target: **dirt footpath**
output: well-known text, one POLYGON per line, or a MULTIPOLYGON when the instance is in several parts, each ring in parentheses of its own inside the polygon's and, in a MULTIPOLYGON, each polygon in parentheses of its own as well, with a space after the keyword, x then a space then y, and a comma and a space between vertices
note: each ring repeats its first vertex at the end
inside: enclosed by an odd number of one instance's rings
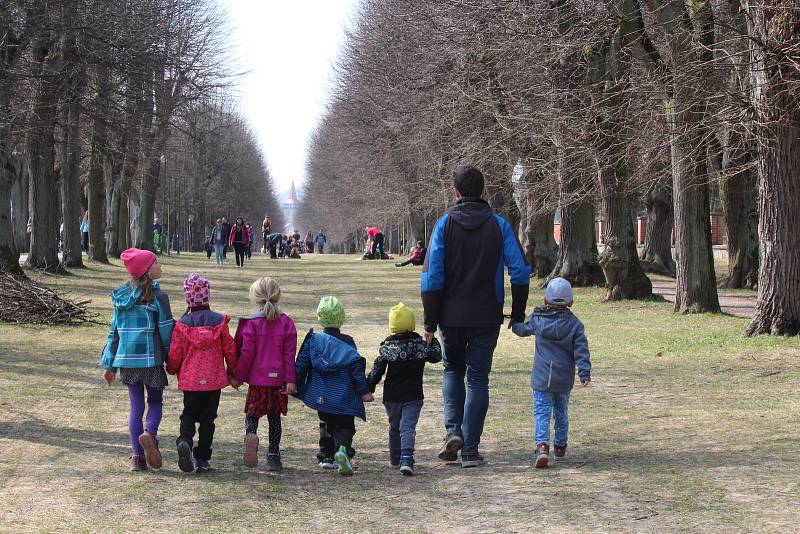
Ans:
MULTIPOLYGON (((736 316, 747 318, 752 318, 755 309, 756 297, 756 292, 748 293, 743 293, 719 289, 719 301, 723 312, 736 316)), ((660 278, 656 279, 652 279, 653 293, 661 295, 667 300, 671 302, 675 302, 676 284, 675 280, 663 279, 660 278)))

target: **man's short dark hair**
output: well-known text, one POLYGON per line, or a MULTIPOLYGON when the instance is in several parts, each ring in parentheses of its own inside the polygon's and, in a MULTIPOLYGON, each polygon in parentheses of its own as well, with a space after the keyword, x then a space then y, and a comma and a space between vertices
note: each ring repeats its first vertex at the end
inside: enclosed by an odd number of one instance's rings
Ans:
POLYGON ((457 169, 454 174, 454 185, 456 190, 460 192, 463 197, 480 197, 483 191, 485 183, 484 177, 480 170, 472 166, 462 166, 457 169))

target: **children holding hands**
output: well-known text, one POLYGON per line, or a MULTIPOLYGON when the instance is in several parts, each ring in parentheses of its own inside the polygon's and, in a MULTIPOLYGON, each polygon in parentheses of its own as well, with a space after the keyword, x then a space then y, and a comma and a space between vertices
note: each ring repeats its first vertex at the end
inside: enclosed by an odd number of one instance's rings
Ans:
POLYGON ((105 381, 110 384, 116 379, 116 370, 120 370, 120 382, 127 386, 130 401, 129 430, 131 445, 131 471, 142 471, 149 467, 159 469, 162 463, 157 436, 163 410, 163 391, 167 384, 167 378, 164 367, 171 341, 174 324, 168 296, 161 290, 157 281, 161 276, 161 267, 154 252, 130 247, 121 254, 121 259, 131 279, 113 291, 111 295, 114 309, 107 339, 101 358, 105 381), (146 426, 142 422, 145 410, 145 389, 147 393, 147 405, 146 426))
POLYGON ((408 476, 413 475, 416 428, 424 402, 423 385, 423 373, 426 362, 437 363, 443 359, 439 342, 434 338, 431 344, 427 344, 423 338, 415 332, 415 318, 412 311, 401 302, 389 310, 389 327, 390 335, 380 345, 379 354, 367 379, 372 393, 386 372, 386 377, 383 390, 383 403, 389 419, 389 432, 390 466, 399 467, 401 473, 408 476))
POLYGON ((366 420, 364 402, 374 401, 365 377, 366 360, 358 353, 352 337, 342 333, 340 328, 345 321, 345 309, 336 297, 326 296, 321 299, 317 309, 317 319, 324 329, 321 334, 310 330, 303 341, 296 360, 297 395, 308 407, 318 411, 320 431, 318 459, 322 468, 331 469, 338 467, 339 474, 346 476, 353 475, 351 460, 355 454, 352 443, 355 432, 354 416, 366 420))
POLYGON ((555 430, 554 451, 556 457, 563 457, 566 453, 569 426, 568 413, 569 396, 574 385, 575 370, 577 366, 582 388, 588 386, 591 380, 591 368, 589 348, 583 324, 570 310, 574 302, 572 287, 565 278, 554 278, 548 283, 545 293, 544 306, 535 308, 527 323, 512 323, 513 333, 520 337, 535 336, 535 350, 531 384, 534 406, 536 451, 535 467, 543 468, 549 465, 550 423, 553 418, 555 430))
POLYGON ((277 282, 271 278, 265 277, 257 280, 250 286, 250 300, 259 310, 249 317, 240 320, 234 340, 239 356, 237 365, 230 383, 235 389, 245 382, 249 385, 245 407, 245 431, 244 462, 247 467, 255 467, 258 462, 258 451, 259 439, 257 433, 260 418, 267 416, 269 427, 269 439, 266 469, 273 471, 281 471, 280 442, 282 433, 281 414, 286 416, 288 409, 288 395, 295 394, 295 354, 297 343, 297 333, 295 325, 291 318, 280 311, 278 305, 282 293, 277 282))
POLYGON ((179 467, 184 472, 192 472, 196 466, 197 474, 212 470, 210 463, 215 425, 221 392, 229 383, 229 375, 236 365, 237 357, 235 345, 228 328, 230 317, 210 310, 210 286, 207 280, 192 272, 183 283, 183 291, 188 310, 175 325, 167 364, 167 373, 178 375, 178 387, 183 393, 184 408, 180 418, 180 434, 176 441, 179 467), (192 449, 196 423, 200 423, 198 445, 192 449))

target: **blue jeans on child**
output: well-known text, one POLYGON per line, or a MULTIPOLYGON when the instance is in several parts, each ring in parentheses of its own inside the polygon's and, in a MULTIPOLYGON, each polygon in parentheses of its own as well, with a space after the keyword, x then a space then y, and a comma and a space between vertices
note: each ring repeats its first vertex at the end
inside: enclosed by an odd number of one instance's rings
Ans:
POLYGON ((384 401, 384 406, 388 416, 389 422, 389 437, 390 459, 395 463, 399 462, 401 456, 413 456, 415 448, 416 428, 424 402, 423 400, 417 400, 405 402, 390 402, 384 401))
POLYGON ((440 327, 443 350, 443 384, 444 422, 448 435, 457 435, 463 438, 462 456, 478 453, 479 445, 489 404, 489 376, 491 369, 493 356, 500 330, 500 325, 493 327, 440 327))
POLYGON ((533 394, 535 425, 535 438, 536 444, 544 443, 550 445, 550 420, 554 419, 555 434, 554 445, 567 445, 569 423, 568 416, 568 405, 571 391, 555 393, 534 390, 533 394))

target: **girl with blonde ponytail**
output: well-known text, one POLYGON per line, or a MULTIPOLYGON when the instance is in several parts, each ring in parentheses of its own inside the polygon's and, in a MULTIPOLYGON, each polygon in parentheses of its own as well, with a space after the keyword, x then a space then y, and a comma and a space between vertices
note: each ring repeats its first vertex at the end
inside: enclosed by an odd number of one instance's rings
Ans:
POLYGON ((230 381, 235 389, 245 382, 249 385, 245 407, 245 427, 244 464, 249 467, 255 467, 258 462, 258 439, 257 431, 260 418, 266 415, 269 423, 269 443, 266 466, 268 470, 280 470, 282 466, 280 456, 281 423, 280 414, 286 415, 288 410, 288 395, 296 393, 295 374, 295 356, 297 341, 297 331, 294 323, 290 317, 280 311, 278 304, 282 293, 276 280, 264 276, 250 286, 249 295, 251 301, 259 310, 249 317, 240 319, 235 338, 238 355, 238 362, 230 381))

